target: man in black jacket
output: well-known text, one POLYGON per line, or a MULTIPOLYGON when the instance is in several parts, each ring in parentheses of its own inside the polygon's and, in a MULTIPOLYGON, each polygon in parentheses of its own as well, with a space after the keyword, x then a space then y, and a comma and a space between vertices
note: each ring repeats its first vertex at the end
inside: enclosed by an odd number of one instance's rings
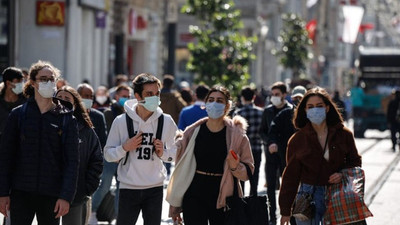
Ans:
MULTIPOLYGON (((278 113, 286 108, 294 108, 291 104, 286 101, 287 89, 286 85, 282 82, 277 82, 272 85, 271 90, 271 103, 265 108, 262 116, 262 120, 260 128, 260 135, 263 140, 264 144, 268 144, 268 134, 270 127, 272 121, 278 113)), ((277 180, 277 174, 279 169, 277 165, 279 165, 276 156, 272 154, 268 151, 268 146, 264 146, 264 151, 266 156, 265 173, 266 175, 267 193, 269 201, 270 224, 276 225, 276 199, 275 192, 277 180)))
POLYGON ((78 132, 77 123, 70 110, 58 102, 52 100, 55 90, 55 82, 60 74, 59 70, 47 62, 39 61, 31 67, 29 75, 29 85, 25 86, 24 94, 30 97, 27 102, 11 111, 6 125, 5 132, 2 136, 0 151, 0 212, 7 217, 9 209, 12 215, 10 224, 17 225, 31 224, 35 214, 39 224, 59 224, 60 217, 68 213, 70 205, 75 195, 77 182, 79 158, 78 141, 78 132))

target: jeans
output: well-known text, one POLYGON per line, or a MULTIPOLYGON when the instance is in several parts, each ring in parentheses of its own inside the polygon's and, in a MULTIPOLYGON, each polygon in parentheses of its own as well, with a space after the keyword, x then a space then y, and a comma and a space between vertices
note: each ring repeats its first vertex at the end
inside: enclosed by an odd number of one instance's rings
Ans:
POLYGON ((144 219, 144 225, 160 225, 161 223, 162 204, 163 198, 163 186, 146 189, 119 189, 120 193, 119 210, 117 218, 117 225, 129 225, 136 224, 140 211, 142 211, 143 221, 144 219))
POLYGON ((12 215, 11 218, 11 224, 16 225, 23 225, 32 224, 34 216, 36 214, 38 225, 59 225, 60 218, 56 219, 55 217, 57 213, 53 212, 58 198, 56 197, 41 195, 28 192, 20 191, 16 190, 12 190, 10 198, 10 210, 12 215))
POLYGON ((315 188, 315 193, 314 191, 313 199, 315 203, 315 215, 313 219, 305 221, 301 221, 297 219, 296 220, 297 225, 322 225, 323 223, 323 217, 326 210, 325 199, 326 186, 316 186, 302 183, 301 185, 298 193, 296 199, 299 197, 302 192, 311 193, 312 193, 314 188, 315 188))
MULTIPOLYGON (((104 197, 110 189, 112 182, 113 177, 118 175, 117 174, 118 163, 111 163, 104 160, 103 172, 102 173, 101 178, 101 182, 99 187, 93 195, 92 202, 92 212, 96 212, 102 201, 104 197)), ((119 183, 117 180, 117 189, 115 193, 115 212, 118 212, 118 197, 119 193, 118 191, 119 187, 119 183)))
POLYGON ((69 211, 66 215, 62 217, 62 225, 85 225, 86 219, 86 206, 87 202, 86 201, 81 204, 72 206, 69 211))

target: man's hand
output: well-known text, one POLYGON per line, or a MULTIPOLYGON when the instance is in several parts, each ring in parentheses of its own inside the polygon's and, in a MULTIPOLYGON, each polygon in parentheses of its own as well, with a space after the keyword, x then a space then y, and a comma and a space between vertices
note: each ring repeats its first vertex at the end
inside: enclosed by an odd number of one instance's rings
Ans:
POLYGON ((269 152, 272 154, 278 152, 278 148, 277 144, 273 143, 274 144, 269 145, 269 152))
POLYGON ((123 144, 122 148, 126 151, 131 151, 136 149, 141 146, 142 140, 142 132, 138 132, 135 136, 129 139, 123 144))
POLYGON ((54 211, 54 213, 58 213, 57 214, 55 218, 59 218, 65 215, 69 212, 70 205, 67 201, 62 199, 58 199, 55 206, 54 211))
POLYGON ((6 217, 8 217, 7 211, 9 211, 10 205, 10 197, 8 196, 4 196, 6 197, 0 197, 0 213, 1 213, 6 217))
POLYGON ((162 141, 158 139, 154 139, 154 143, 153 141, 155 147, 155 151, 156 155, 160 158, 162 157, 164 148, 163 147, 163 143, 162 141))

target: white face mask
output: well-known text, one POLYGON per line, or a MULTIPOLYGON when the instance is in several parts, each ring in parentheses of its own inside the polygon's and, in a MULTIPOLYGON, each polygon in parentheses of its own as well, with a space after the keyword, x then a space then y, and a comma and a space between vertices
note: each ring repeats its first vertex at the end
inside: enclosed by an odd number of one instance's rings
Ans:
POLYGON ((271 98, 271 102, 274 106, 278 106, 282 104, 282 102, 281 97, 277 96, 272 96, 271 98))
POLYGON ((23 89, 23 82, 19 82, 21 83, 17 83, 13 84, 15 85, 14 89, 13 87, 12 90, 15 94, 20 95, 18 94, 22 93, 23 89))
POLYGON ((96 96, 96 101, 101 105, 103 105, 107 100, 107 96, 96 96))
POLYGON ((44 98, 51 98, 53 97, 56 90, 56 83, 54 82, 49 81, 47 82, 39 82, 39 87, 38 91, 40 95, 44 98))
POLYGON ((83 106, 84 104, 85 109, 90 109, 91 108, 93 104, 93 100, 91 99, 86 99, 82 98, 83 106))

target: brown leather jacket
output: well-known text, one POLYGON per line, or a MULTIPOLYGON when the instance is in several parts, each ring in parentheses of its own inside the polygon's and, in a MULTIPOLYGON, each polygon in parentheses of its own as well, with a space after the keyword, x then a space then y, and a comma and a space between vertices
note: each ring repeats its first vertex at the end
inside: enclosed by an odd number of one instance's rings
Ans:
POLYGON ((328 143, 327 148, 329 152, 329 160, 327 161, 323 156, 323 149, 319 143, 316 132, 310 122, 302 128, 289 139, 286 158, 287 160, 287 166, 284 171, 282 181, 279 197, 279 202, 281 215, 286 216, 291 215, 291 209, 300 183, 304 183, 312 185, 328 185, 329 176, 336 172, 340 172, 341 169, 361 166, 361 157, 358 153, 353 136, 350 130, 340 123, 328 129, 328 143))

